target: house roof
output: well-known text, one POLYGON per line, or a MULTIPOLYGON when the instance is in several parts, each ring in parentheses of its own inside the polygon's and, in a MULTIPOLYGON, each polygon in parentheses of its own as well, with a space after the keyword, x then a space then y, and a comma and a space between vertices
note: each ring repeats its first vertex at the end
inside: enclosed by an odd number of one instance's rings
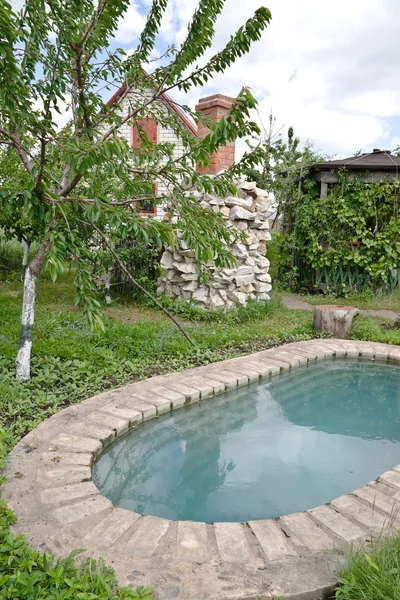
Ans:
POLYGON ((400 167, 400 157, 392 155, 390 150, 383 150, 375 149, 370 153, 364 153, 360 155, 338 160, 329 161, 322 163, 316 163, 310 169, 316 171, 336 170, 342 168, 349 170, 359 170, 364 171, 368 170, 391 171, 397 172, 400 167))
MULTIPOLYGON (((172 110, 178 115, 184 124, 195 137, 198 133, 197 128, 184 112, 171 98, 168 94, 164 93, 161 96, 162 101, 172 110)), ((126 89, 126 84, 123 84, 106 103, 108 107, 109 106, 116 102, 126 89)))

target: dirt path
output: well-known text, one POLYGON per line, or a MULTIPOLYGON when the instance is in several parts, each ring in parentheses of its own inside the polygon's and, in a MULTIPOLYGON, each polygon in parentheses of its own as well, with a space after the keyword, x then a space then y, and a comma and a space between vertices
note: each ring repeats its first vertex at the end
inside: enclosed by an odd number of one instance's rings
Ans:
MULTIPOLYGON (((390 310, 384 309, 380 310, 364 309, 360 309, 359 311, 361 315, 362 315, 374 318, 383 318, 394 322, 400 320, 400 313, 390 310)), ((295 296, 287 295, 288 296, 282 295, 281 300, 282 304, 289 309, 306 310, 312 311, 315 307, 309 303, 299 299, 295 296)), ((323 303, 322 299, 320 303, 323 303)), ((353 306, 356 303, 352 303, 353 306)))

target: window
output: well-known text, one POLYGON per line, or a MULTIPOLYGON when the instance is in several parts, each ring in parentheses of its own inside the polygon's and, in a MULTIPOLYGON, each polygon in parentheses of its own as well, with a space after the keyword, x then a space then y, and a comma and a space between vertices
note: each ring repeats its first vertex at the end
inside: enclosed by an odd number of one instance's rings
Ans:
MULTIPOLYGON (((138 214, 143 215, 153 215, 153 216, 157 214, 157 208, 156 204, 152 201, 148 200, 143 202, 138 202, 138 206, 137 208, 138 214)), ((158 192, 158 186, 156 182, 153 186, 153 195, 156 196, 158 192)))

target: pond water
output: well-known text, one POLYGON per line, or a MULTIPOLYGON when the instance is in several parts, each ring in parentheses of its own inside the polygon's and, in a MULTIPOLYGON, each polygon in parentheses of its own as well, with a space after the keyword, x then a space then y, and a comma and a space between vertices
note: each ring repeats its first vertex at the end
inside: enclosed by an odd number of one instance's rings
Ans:
POLYGON ((370 361, 326 360, 222 395, 212 399, 177 410, 141 426, 107 448, 93 465, 93 478, 100 491, 117 506, 141 513, 170 519, 204 521, 241 521, 270 518, 315 507, 366 484, 400 462, 400 366, 370 361))

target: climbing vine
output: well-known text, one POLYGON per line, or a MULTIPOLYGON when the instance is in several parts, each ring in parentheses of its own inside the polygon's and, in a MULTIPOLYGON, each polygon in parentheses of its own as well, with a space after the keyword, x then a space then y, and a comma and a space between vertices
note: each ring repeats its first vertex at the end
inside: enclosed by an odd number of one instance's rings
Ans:
POLYGON ((320 198, 317 184, 309 179, 302 187, 302 193, 296 209, 295 225, 288 237, 288 243, 295 248, 296 256, 315 271, 325 268, 350 270, 356 268, 362 270, 372 286, 380 286, 391 279, 400 265, 400 223, 399 214, 400 182, 380 181, 372 184, 364 182, 360 177, 349 179, 345 171, 339 173, 339 183, 331 186, 327 199, 320 198))

